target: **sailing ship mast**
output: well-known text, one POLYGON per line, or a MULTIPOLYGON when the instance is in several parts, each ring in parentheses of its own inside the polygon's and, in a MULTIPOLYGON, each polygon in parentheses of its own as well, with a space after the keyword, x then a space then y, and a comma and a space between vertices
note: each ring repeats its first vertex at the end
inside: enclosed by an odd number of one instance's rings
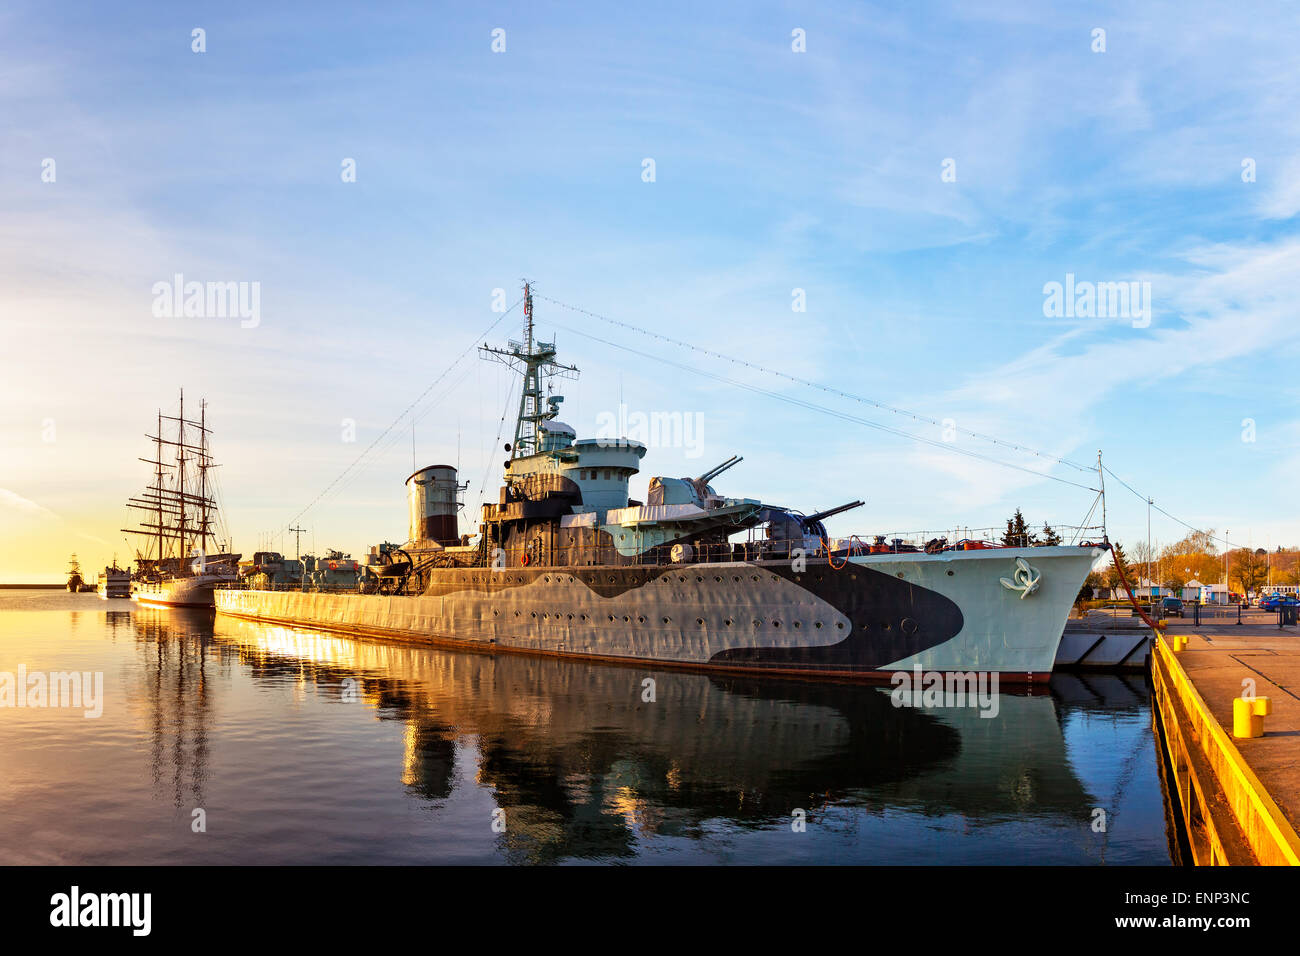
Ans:
MULTIPOLYGON (((212 513, 217 506, 208 493, 207 469, 212 467, 208 446, 209 430, 206 426, 206 402, 201 403, 200 421, 186 419, 184 409, 184 395, 181 389, 178 416, 164 416, 159 409, 156 434, 145 436, 155 443, 155 457, 141 460, 154 466, 154 480, 141 495, 127 500, 128 507, 148 512, 152 520, 141 522, 137 528, 121 529, 127 533, 143 535, 155 544, 156 554, 152 560, 156 567, 174 557, 177 571, 181 569, 189 553, 189 545, 196 540, 206 555, 212 513), (198 472, 198 494, 187 490, 187 467, 198 472), (175 465, 163 461, 163 445, 175 448, 175 465), (163 431, 163 421, 176 422, 175 440, 169 438, 163 431), (189 430, 197 430, 199 445, 194 445, 188 439, 189 430), (174 470, 174 480, 169 486, 167 473, 174 470)), ((147 555, 138 553, 137 562, 148 562, 147 555)))

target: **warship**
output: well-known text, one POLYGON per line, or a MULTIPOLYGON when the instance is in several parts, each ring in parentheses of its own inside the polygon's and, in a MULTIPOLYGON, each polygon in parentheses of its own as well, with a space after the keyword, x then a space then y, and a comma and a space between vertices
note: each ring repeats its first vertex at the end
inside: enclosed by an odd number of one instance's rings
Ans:
POLYGON ((156 434, 146 436, 155 444, 154 458, 140 460, 153 466, 153 481, 141 495, 128 500, 127 507, 145 512, 146 519, 136 527, 121 530, 141 537, 143 545, 136 553, 136 571, 132 579, 131 598, 139 603, 173 607, 213 607, 212 591, 216 585, 236 580, 240 555, 230 553, 217 541, 214 529, 221 519, 209 477, 210 470, 216 467, 209 450, 210 429, 206 425, 206 402, 201 402, 198 420, 186 419, 183 389, 177 416, 165 416, 158 411, 156 434), (174 432, 164 432, 164 422, 175 424, 174 432), (164 449, 173 449, 172 457, 166 459, 164 449), (210 540, 216 553, 208 553, 210 540))
POLYGON ((555 378, 576 378, 578 369, 558 363, 555 345, 535 336, 531 289, 524 285, 524 336, 503 348, 481 347, 483 357, 504 363, 523 377, 515 429, 497 501, 483 504, 477 536, 457 535, 464 485, 451 465, 427 466, 406 478, 409 541, 375 547, 366 561, 366 593, 309 593, 224 587, 214 593, 218 612, 241 618, 494 652, 519 652, 598 661, 830 679, 887 680, 899 671, 990 672, 1016 684, 1048 679, 1068 613, 1087 575, 1108 544, 1005 547, 936 538, 917 548, 895 541, 829 538, 824 519, 862 505, 861 500, 813 513, 717 491, 714 482, 742 460, 738 455, 695 477, 650 477, 645 502, 629 498, 629 480, 638 473, 648 446, 626 438, 583 439, 559 419, 560 395, 542 392, 555 378))

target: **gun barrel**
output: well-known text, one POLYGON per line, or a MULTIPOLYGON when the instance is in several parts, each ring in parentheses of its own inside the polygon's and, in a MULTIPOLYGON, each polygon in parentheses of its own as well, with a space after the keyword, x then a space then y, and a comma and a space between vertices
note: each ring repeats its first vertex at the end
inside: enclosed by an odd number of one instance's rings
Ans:
POLYGON ((844 512, 861 506, 866 503, 861 500, 856 500, 851 502, 829 509, 806 516, 805 521, 818 521, 844 512))
POLYGON ((743 461, 743 457, 733 455, 730 459, 711 469, 702 474, 697 480, 706 483, 740 462, 743 461))

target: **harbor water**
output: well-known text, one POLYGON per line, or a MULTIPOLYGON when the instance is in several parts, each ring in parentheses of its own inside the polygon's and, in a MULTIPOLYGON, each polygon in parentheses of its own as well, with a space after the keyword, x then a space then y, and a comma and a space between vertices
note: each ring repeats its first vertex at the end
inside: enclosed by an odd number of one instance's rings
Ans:
POLYGON ((0 850, 7 864, 349 864, 712 863, 755 864, 1169 864, 1170 852, 1148 691, 1143 676, 1057 675, 1045 691, 998 694, 995 707, 902 707, 889 688, 716 676, 515 656, 451 652, 251 623, 200 612, 142 608, 131 602, 55 591, 0 590, 0 675, 102 674, 99 699, 76 706, 25 705, 10 697, 0 709, 0 850))

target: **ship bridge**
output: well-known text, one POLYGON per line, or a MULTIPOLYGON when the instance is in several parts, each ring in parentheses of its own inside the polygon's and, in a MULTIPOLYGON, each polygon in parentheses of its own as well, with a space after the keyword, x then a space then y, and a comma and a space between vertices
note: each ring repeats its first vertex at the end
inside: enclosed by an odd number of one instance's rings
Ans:
POLYGON ((506 483, 516 488, 523 488, 547 476, 556 476, 566 481, 558 483, 565 488, 569 481, 581 495, 581 504, 574 510, 585 511, 600 511, 625 508, 629 503, 629 482, 631 477, 639 472, 639 465, 647 450, 645 444, 627 439, 576 439, 572 427, 554 422, 543 430, 543 452, 512 459, 505 464, 506 483))

